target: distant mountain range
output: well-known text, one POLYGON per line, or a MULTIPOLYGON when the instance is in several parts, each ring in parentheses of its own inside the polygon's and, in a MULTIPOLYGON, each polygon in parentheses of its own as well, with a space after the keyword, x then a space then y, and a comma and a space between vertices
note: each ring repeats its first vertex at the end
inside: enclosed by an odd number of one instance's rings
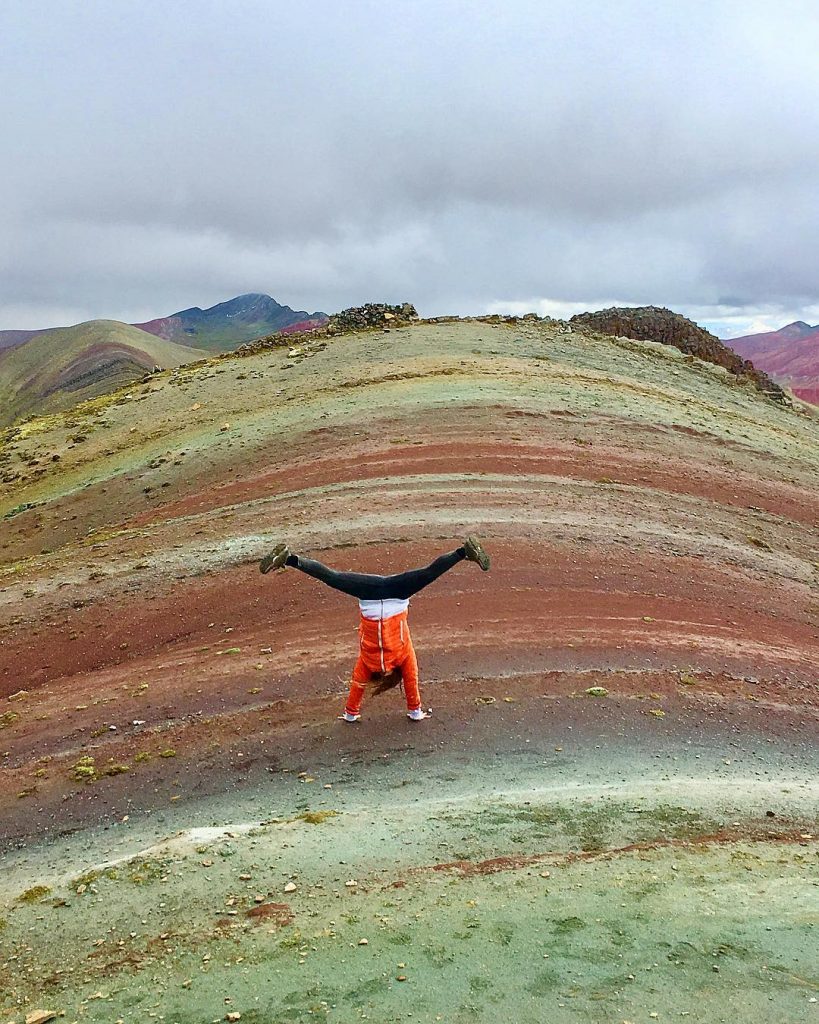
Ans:
POLYGON ((134 325, 108 320, 94 320, 70 327, 41 330, 0 330, 0 428, 29 415, 63 411, 89 398, 98 397, 141 377, 156 367, 164 369, 232 350, 244 343, 276 332, 295 333, 319 327, 328 320, 326 314, 295 311, 262 294, 246 294, 206 309, 195 307, 165 317, 134 325))
POLYGON ((248 341, 283 330, 289 333, 312 329, 327 321, 326 314, 318 312, 295 311, 264 294, 248 293, 206 309, 193 307, 165 317, 133 325, 144 331, 167 340, 216 351, 228 351, 248 341))
MULTIPOLYGON (((286 305, 281 305, 269 296, 258 293, 247 293, 205 309, 194 307, 166 316, 131 325, 147 333, 165 340, 218 352, 229 351, 245 342, 280 331, 294 333, 315 328, 327 321, 327 315, 320 312, 295 311, 286 305)), ((51 332, 56 329, 37 330, 0 330, 0 351, 26 343, 38 335, 51 332)), ((89 323, 119 323, 116 321, 89 321, 89 323)))
POLYGON ((819 405, 819 325, 811 326, 801 320, 784 327, 780 330, 726 340, 726 344, 744 358, 751 360, 756 367, 764 371, 780 384, 790 388, 798 398, 819 405))

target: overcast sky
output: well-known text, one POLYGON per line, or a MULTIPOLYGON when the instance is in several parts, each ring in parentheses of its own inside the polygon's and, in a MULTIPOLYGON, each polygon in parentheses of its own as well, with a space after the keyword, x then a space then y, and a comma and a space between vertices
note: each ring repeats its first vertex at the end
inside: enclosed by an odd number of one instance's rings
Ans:
POLYGON ((728 336, 819 318, 819 8, 815 0, 676 0, 296 0, 0 0, 0 329, 57 326, 99 317, 136 321, 258 290, 296 308, 330 311, 367 301, 414 301, 422 315, 529 309, 560 316, 616 303, 669 305, 728 336))

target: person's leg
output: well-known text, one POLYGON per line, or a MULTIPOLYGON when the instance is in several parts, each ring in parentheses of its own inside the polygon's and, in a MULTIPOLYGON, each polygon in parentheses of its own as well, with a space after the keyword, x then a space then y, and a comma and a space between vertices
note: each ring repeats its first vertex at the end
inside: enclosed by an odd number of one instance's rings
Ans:
POLYGON ((305 556, 291 554, 286 561, 286 565, 296 568, 331 587, 361 600, 407 599, 427 586, 465 558, 466 554, 463 547, 437 558, 426 567, 388 576, 338 571, 330 568, 318 561, 305 556))
POLYGON ((489 567, 489 560, 476 538, 469 536, 463 546, 439 557, 425 567, 387 576, 339 571, 332 569, 313 559, 291 553, 285 545, 280 545, 261 561, 260 568, 263 573, 285 565, 298 569, 331 587, 360 600, 408 599, 433 582, 464 559, 475 561, 486 571, 489 567))
POLYGON ((366 687, 365 680, 369 680, 371 673, 360 655, 353 670, 351 683, 343 715, 349 720, 360 715, 363 697, 366 687))
POLYGON ((453 551, 440 556, 427 566, 423 568, 411 570, 383 578, 382 588, 383 592, 379 597, 388 598, 407 599, 426 587, 467 557, 465 549, 461 547, 453 551))
POLYGON ((421 709, 421 701, 419 685, 419 675, 416 655, 410 640, 406 655, 399 667, 401 672, 405 693, 407 708, 408 712, 413 712, 421 709))
POLYGON ((302 555, 290 554, 286 561, 286 565, 295 568, 337 590, 361 600, 378 600, 385 596, 382 592, 384 581, 390 578, 377 575, 339 571, 330 568, 318 561, 302 555))

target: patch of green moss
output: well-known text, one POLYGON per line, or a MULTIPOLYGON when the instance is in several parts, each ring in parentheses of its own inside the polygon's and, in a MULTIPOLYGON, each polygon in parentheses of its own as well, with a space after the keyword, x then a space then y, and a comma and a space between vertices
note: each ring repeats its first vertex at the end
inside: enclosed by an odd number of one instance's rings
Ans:
POLYGON ((73 778, 77 781, 88 783, 96 781, 98 775, 95 763, 95 757, 88 755, 82 757, 72 766, 71 771, 73 778))
POLYGON ((88 886, 94 883, 99 878, 101 873, 97 870, 92 869, 77 877, 70 883, 72 888, 76 889, 82 886, 88 886))
POLYGON ((284 949, 298 949, 303 943, 303 937, 301 932, 297 928, 295 930, 279 942, 279 948, 284 949))
POLYGON ((175 749, 169 748, 160 752, 159 756, 163 758, 172 758, 177 756, 175 749))
POLYGON ((49 886, 41 885, 36 885, 26 890, 17 897, 17 902, 29 904, 37 902, 46 896, 50 894, 52 890, 49 886))
POLYGON ((296 816, 293 820, 301 820, 314 825, 320 824, 333 817, 338 816, 339 812, 335 810, 322 810, 320 811, 306 811, 296 816))
POLYGON ((166 875, 170 865, 169 861, 152 858, 146 858, 129 863, 128 867, 129 871, 128 880, 137 885, 159 880, 166 875))

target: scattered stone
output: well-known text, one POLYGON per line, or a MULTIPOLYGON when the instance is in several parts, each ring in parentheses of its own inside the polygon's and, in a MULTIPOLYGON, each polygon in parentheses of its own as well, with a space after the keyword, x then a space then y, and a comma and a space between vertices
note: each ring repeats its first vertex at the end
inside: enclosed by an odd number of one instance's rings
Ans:
POLYGON ((27 1013, 25 1020, 25 1024, 47 1024, 47 1022, 54 1020, 58 1015, 57 1011, 38 1010, 27 1013))
POLYGON ((284 891, 288 893, 290 892, 294 892, 297 888, 296 884, 292 881, 289 881, 284 887, 284 891))
POLYGON ((367 939, 365 938, 360 938, 358 942, 359 947, 360 946, 365 946, 369 944, 367 939))

